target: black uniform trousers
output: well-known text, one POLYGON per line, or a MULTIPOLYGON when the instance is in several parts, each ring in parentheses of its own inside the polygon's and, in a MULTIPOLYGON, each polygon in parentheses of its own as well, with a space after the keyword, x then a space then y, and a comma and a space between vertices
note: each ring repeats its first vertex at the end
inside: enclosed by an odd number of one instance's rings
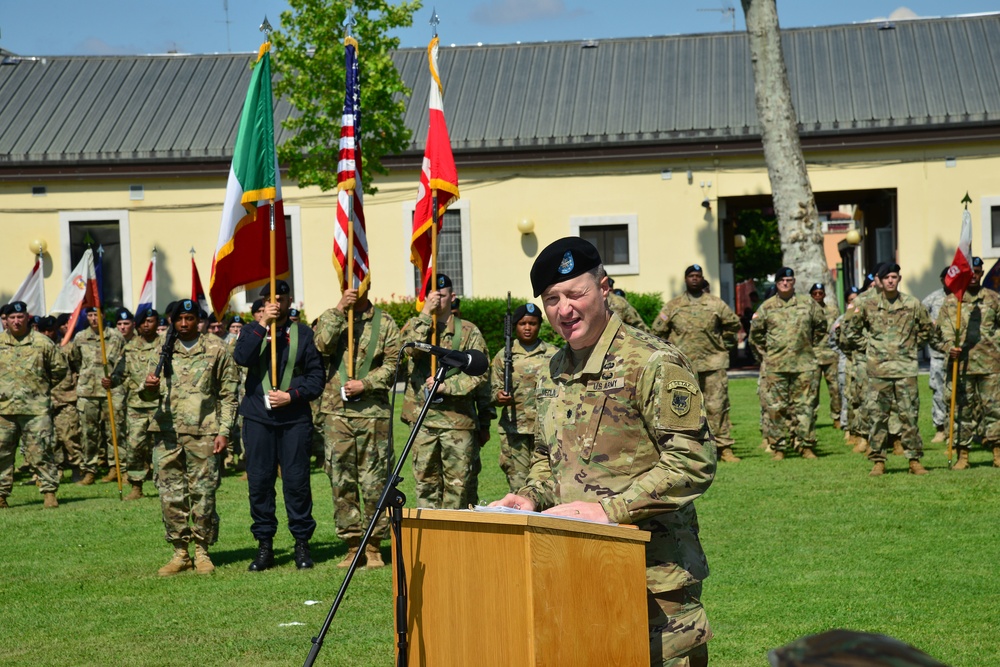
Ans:
POLYGON ((281 465, 283 494, 290 534, 297 540, 309 540, 315 531, 316 523, 312 516, 312 501, 310 481, 310 439, 312 435, 312 424, 308 422, 272 425, 244 418, 243 443, 245 452, 251 517, 253 521, 251 531, 257 540, 273 538, 277 530, 275 486, 278 466, 281 465))

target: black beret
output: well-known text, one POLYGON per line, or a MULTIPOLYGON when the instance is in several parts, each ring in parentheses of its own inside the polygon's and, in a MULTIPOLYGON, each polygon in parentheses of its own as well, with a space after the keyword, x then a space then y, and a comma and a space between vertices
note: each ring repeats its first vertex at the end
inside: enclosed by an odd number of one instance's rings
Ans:
POLYGON ((2 304, 4 305, 0 305, 0 315, 5 316, 9 313, 9 304, 2 304))
POLYGON ((874 275, 871 273, 866 274, 860 291, 863 292, 870 288, 870 287, 874 281, 874 275))
POLYGON ((618 296, 625 298, 626 297, 626 293, 622 289, 618 288, 619 289, 613 289, 612 292, 618 296))
POLYGON ((589 242, 579 237, 564 237, 550 244, 540 252, 534 262, 530 272, 533 296, 537 297, 551 285, 575 278, 601 265, 602 261, 597 248, 589 242))
POLYGON ((890 273, 900 273, 900 265, 893 263, 883 263, 878 272, 878 278, 884 278, 890 273))
POLYGON ((172 301, 167 304, 164 313, 165 317, 170 318, 174 317, 174 311, 176 306, 178 302, 176 301, 172 301))
POLYGON ((157 310, 153 308, 144 308, 136 313, 136 322, 143 321, 151 317, 154 318, 159 319, 159 314, 157 310))
POLYGON ((780 280, 784 278, 790 278, 796 276, 792 268, 786 266, 781 268, 776 275, 776 280, 780 280))
POLYGON ((37 326, 40 331, 52 331, 56 329, 56 318, 51 316, 41 317, 37 326))
POLYGON ((298 309, 293 307, 289 309, 288 313, 289 317, 298 317, 299 315, 299 311, 298 309))
POLYGON ((158 321, 158 326, 164 326, 164 327, 168 326, 168 321, 166 317, 160 317, 158 321))
POLYGON ((243 322, 242 317, 238 314, 236 314, 231 317, 229 321, 229 325, 232 325, 234 323, 241 323, 243 322))
POLYGON ((209 324, 215 323, 219 322, 214 313, 214 312, 210 314, 209 313, 207 320, 209 324))
POLYGON ((97 313, 98 311, 97 307, 96 306, 93 306, 85 308, 85 312, 88 313, 97 313))
POLYGON ((769 287, 765 294, 765 300, 770 298, 776 295, 777 294, 777 290, 776 286, 772 285, 773 286, 769 287))
POLYGON ((183 313, 193 314, 200 319, 201 317, 201 310, 196 302, 189 299, 178 301, 175 307, 174 316, 177 317, 183 313))
POLYGON ((940 279, 944 279, 949 271, 950 267, 943 268, 939 276, 940 279))
POLYGON ((259 298, 253 302, 251 308, 251 313, 255 314, 264 307, 265 300, 263 298, 259 298))
POLYGON ((879 276, 880 269, 884 266, 885 262, 879 262, 874 265, 869 272, 872 277, 879 276))
POLYGON ((538 307, 531 303, 527 303, 519 306, 512 314, 513 322, 515 325, 526 316, 532 316, 541 319, 541 312, 538 307))
POLYGON ((15 301, 8 304, 7 314, 18 313, 27 313, 28 309, 26 303, 22 301, 15 301))
POLYGON ((460 309, 461 305, 461 299, 459 298, 454 298, 452 301, 451 305, 451 309, 452 311, 456 311, 460 309))
POLYGON ((858 287, 851 285, 848 289, 848 293, 851 294, 859 294, 861 290, 860 291, 858 287))
MULTIPOLYGON (((275 289, 276 295, 289 295, 291 292, 290 287, 286 281, 278 279, 275 283, 275 289)), ((263 286, 260 291, 260 297, 270 297, 270 284, 268 283, 263 286)))
POLYGON ((56 325, 61 327, 63 325, 69 323, 70 314, 66 313, 61 313, 56 319, 56 325))
POLYGON ((117 311, 116 316, 116 322, 124 321, 129 320, 133 320, 134 318, 131 312, 126 308, 122 308, 117 311))
POLYGON ((816 283, 811 286, 810 291, 809 289, 810 294, 816 291, 824 291, 825 293, 825 288, 823 284, 821 283, 816 283))
POLYGON ((37 327, 40 323, 42 319, 42 317, 38 315, 35 315, 31 317, 31 323, 37 327))
POLYGON ((698 264, 692 264, 685 269, 684 275, 686 278, 689 274, 697 272, 703 272, 702 267, 698 264))
POLYGON ((983 265, 983 261, 981 257, 975 256, 972 259, 972 267, 977 268, 982 267, 983 265))

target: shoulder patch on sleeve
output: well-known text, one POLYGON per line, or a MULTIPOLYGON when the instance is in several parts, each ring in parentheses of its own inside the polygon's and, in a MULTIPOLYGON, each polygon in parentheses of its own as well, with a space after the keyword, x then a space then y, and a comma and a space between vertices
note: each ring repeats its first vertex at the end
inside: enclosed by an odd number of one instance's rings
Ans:
POLYGON ((669 364, 664 367, 661 383, 657 418, 658 426, 669 431, 694 431, 700 428, 703 410, 703 398, 695 379, 690 372, 679 366, 669 364))

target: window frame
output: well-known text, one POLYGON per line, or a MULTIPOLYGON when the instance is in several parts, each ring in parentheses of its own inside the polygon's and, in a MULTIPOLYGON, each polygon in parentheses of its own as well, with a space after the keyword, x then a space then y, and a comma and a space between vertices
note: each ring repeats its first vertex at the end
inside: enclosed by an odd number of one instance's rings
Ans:
POLYGON ((1000 258, 1000 246, 993 245, 992 240, 992 210, 996 208, 1000 209, 1000 195, 994 196, 985 196, 981 197, 981 225, 982 241, 980 255, 985 258, 1000 258))
MULTIPOLYGON (((463 294, 457 295, 463 297, 475 294, 472 266, 471 220, 470 205, 469 201, 460 199, 449 207, 449 211, 458 212, 460 216, 461 248, 462 252, 462 266, 463 294)), ((403 237, 405 242, 404 256, 409 260, 412 235, 413 216, 415 211, 416 200, 408 200, 402 204, 403 237)), ((411 270, 405 272, 406 277, 407 295, 413 297, 416 293, 416 287, 414 275, 415 271, 411 270)))
POLYGON ((622 214, 620 215, 590 216, 571 216, 570 221, 570 229, 571 235, 580 236, 580 230, 587 227, 600 226, 623 225, 627 226, 628 234, 629 264, 605 264, 604 267, 607 272, 615 276, 639 274, 638 214, 622 214))
POLYGON ((72 263, 70 228, 70 223, 80 223, 106 221, 117 221, 119 226, 120 258, 120 268, 122 279, 122 305, 132 311, 134 302, 132 279, 131 242, 129 218, 129 211, 122 209, 110 209, 108 210, 72 210, 59 212, 59 227, 63 283, 68 279, 73 268, 72 263))

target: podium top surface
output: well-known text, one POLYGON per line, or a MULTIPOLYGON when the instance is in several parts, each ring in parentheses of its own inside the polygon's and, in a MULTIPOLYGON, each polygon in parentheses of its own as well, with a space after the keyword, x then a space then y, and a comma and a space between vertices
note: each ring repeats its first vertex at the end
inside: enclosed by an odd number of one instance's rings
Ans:
POLYGON ((625 541, 644 543, 650 541, 650 533, 628 525, 606 524, 580 520, 563 518, 534 512, 502 513, 467 510, 425 509, 403 508, 403 520, 439 521, 519 526, 530 528, 613 538, 625 541))

